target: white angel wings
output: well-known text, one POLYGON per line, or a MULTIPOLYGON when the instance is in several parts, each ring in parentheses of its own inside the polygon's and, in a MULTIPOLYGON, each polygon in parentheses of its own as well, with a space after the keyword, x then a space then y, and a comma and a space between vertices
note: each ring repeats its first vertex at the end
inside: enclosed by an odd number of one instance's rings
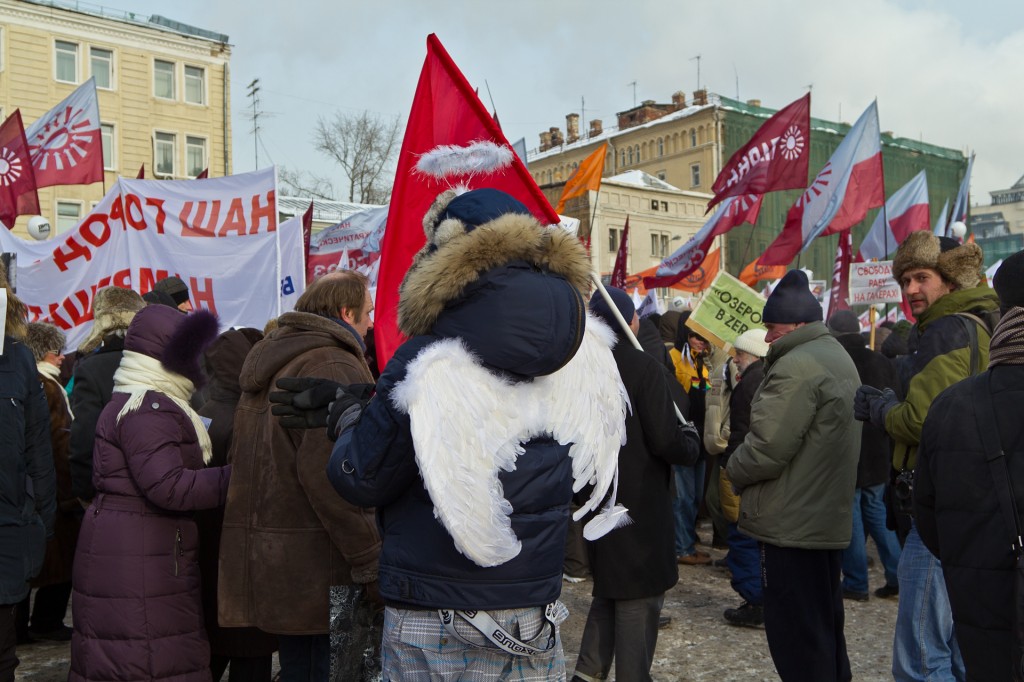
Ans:
POLYGON ((452 537, 458 550, 481 567, 491 567, 507 562, 519 553, 522 545, 511 528, 512 505, 505 499, 498 472, 515 470, 517 457, 525 451, 521 443, 546 433, 562 444, 570 444, 575 493, 591 483, 594 489, 586 504, 573 515, 578 520, 607 500, 597 515, 585 526, 584 536, 592 540, 629 521, 627 510, 616 502, 619 448, 625 443, 625 419, 629 401, 610 350, 616 339, 606 324, 588 315, 584 339, 576 355, 558 372, 517 385, 484 369, 459 339, 448 339, 428 346, 409 365, 406 378, 396 386, 391 398, 396 407, 410 416, 416 460, 438 518, 452 537))

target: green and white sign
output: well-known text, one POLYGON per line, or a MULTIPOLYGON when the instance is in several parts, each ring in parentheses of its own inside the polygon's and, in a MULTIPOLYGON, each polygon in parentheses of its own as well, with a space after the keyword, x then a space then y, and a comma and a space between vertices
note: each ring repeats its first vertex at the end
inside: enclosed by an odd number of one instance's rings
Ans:
POLYGON ((739 335, 751 328, 763 327, 762 314, 765 302, 761 295, 730 274, 720 271, 687 321, 687 325, 718 346, 728 350, 739 335))

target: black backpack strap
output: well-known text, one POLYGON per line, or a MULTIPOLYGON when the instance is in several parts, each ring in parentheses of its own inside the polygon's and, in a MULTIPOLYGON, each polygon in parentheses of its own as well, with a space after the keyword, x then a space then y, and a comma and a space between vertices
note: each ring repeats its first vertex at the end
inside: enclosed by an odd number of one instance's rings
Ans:
POLYGON ((972 381, 972 394, 974 409, 981 440, 994 484, 994 489, 1006 525, 1014 534, 1011 544, 1015 557, 1021 557, 1022 537, 1014 493, 1004 452, 1000 444, 998 427, 995 417, 995 407, 990 388, 991 380, 991 372, 972 381))
POLYGON ((983 321, 975 315, 968 313, 956 313, 956 316, 964 326, 968 334, 970 351, 970 376, 976 375, 981 371, 980 362, 980 353, 978 337, 977 325, 984 325, 983 321))

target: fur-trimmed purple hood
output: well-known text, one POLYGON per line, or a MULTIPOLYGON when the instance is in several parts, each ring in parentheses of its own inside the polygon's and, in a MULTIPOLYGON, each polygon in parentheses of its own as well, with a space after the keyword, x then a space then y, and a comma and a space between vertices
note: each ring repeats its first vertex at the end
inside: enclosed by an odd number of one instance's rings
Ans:
POLYGON ((200 358, 205 349, 214 341, 218 332, 218 320, 214 314, 201 310, 185 315, 176 309, 158 305, 150 305, 138 312, 130 324, 125 337, 124 350, 141 353, 158 360, 168 370, 186 377, 198 388, 206 382, 200 367, 200 358))

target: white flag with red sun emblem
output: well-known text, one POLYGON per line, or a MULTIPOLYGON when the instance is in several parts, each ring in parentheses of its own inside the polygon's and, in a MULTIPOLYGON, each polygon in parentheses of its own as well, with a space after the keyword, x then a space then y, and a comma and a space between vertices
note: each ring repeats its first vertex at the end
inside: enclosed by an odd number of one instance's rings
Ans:
POLYGON ((38 187, 77 184, 87 184, 103 180, 103 156, 97 95, 94 78, 90 78, 59 104, 41 117, 27 129, 26 136, 38 187))

